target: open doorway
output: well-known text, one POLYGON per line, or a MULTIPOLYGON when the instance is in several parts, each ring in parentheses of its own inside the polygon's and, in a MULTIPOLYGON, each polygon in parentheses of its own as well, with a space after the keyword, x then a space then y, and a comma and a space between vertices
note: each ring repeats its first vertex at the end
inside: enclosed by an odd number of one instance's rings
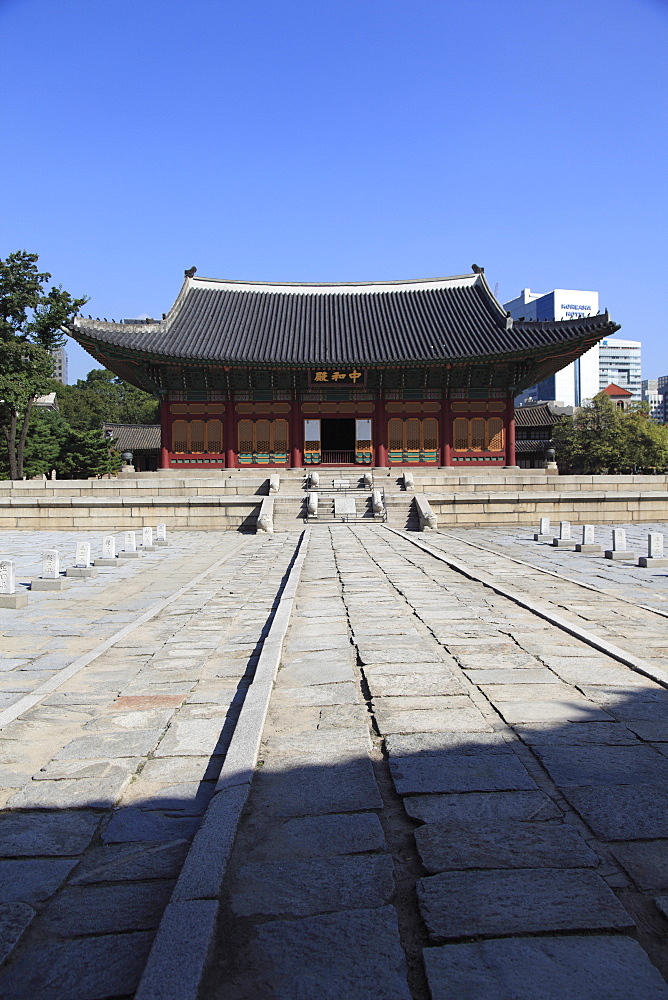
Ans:
POLYGON ((322 462, 326 464, 353 464, 355 460, 355 420, 346 418, 321 419, 321 436, 322 462))

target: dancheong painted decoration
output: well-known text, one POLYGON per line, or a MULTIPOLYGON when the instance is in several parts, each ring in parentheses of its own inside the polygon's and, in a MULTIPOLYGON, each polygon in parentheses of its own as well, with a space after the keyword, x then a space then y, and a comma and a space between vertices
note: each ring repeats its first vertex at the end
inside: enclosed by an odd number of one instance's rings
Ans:
POLYGON ((77 317, 70 334, 100 363, 136 386, 156 394, 161 400, 161 467, 181 469, 339 465, 513 466, 515 462, 513 399, 518 392, 560 370, 619 327, 606 314, 565 321, 513 321, 493 295, 482 271, 451 278, 363 283, 258 283, 198 278, 189 271, 174 305, 162 320, 103 321, 77 317))

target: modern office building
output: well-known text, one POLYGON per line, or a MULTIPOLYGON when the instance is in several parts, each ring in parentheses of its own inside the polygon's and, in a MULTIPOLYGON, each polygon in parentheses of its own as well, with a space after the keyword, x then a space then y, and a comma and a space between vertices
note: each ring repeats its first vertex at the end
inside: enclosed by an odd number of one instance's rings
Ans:
MULTIPOLYGON (((516 399, 516 406, 527 402, 546 401, 555 402, 563 406, 577 406, 596 395, 600 390, 599 357, 597 344, 588 351, 553 375, 522 392, 516 399)), ((555 289, 547 293, 535 293, 526 287, 517 298, 503 304, 514 320, 537 321, 565 321, 597 315, 599 311, 599 292, 578 290, 555 289)))
POLYGON ((634 401, 640 401, 642 397, 641 381, 641 342, 621 339, 615 337, 603 339, 598 346, 599 358, 599 391, 603 390, 612 383, 631 392, 634 401))
POLYGON ((68 385, 68 360, 66 351, 64 347, 60 347, 53 350, 51 354, 55 362, 55 366, 53 378, 59 381, 64 385, 68 385))
MULTIPOLYGON (((641 381, 641 395, 642 401, 647 403, 649 407, 649 412, 652 419, 659 423, 665 422, 664 393, 659 391, 659 379, 647 379, 641 381)), ((667 377, 662 377, 665 386, 668 381, 667 377)))

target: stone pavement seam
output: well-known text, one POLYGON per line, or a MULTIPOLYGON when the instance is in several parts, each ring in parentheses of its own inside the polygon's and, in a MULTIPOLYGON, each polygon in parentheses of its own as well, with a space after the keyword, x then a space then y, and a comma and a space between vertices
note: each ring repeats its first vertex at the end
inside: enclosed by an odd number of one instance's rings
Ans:
POLYGON ((0 729, 40 702, 46 696, 52 693, 64 683, 122 639, 157 615, 168 606, 198 584, 239 551, 246 539, 242 539, 236 547, 214 563, 187 584, 148 610, 135 621, 127 625, 94 648, 76 659, 33 691, 0 713, 0 729))
POLYGON ((216 932, 219 896, 241 816, 249 794, 264 724, 310 536, 308 527, 302 534, 257 664, 255 675, 244 701, 214 794, 187 856, 172 896, 159 927, 134 1000, 196 1000, 216 932), (197 921, 197 948, 190 948, 193 918, 197 921))
POLYGON ((435 558, 471 579, 481 583, 497 593, 503 596, 614 659, 618 660, 635 671, 653 680, 664 687, 668 688, 668 673, 637 657, 615 645, 572 623, 539 604, 504 586, 485 573, 480 572, 416 539, 411 538, 405 533, 382 524, 383 529, 395 534, 431 555, 435 558))

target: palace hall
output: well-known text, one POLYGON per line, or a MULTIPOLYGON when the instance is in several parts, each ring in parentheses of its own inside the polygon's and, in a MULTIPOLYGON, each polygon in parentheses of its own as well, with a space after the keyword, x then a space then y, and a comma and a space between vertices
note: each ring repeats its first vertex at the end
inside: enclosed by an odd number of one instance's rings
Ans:
POLYGON ((619 329, 607 313, 565 321, 524 321, 511 318, 494 296, 480 267, 470 274, 436 279, 349 283, 266 283, 198 278, 189 270, 174 305, 161 319, 108 321, 78 317, 69 332, 98 362, 132 384, 155 394, 161 401, 160 468, 200 471, 206 468, 353 466, 515 467, 514 396, 573 362, 600 340, 619 329))

